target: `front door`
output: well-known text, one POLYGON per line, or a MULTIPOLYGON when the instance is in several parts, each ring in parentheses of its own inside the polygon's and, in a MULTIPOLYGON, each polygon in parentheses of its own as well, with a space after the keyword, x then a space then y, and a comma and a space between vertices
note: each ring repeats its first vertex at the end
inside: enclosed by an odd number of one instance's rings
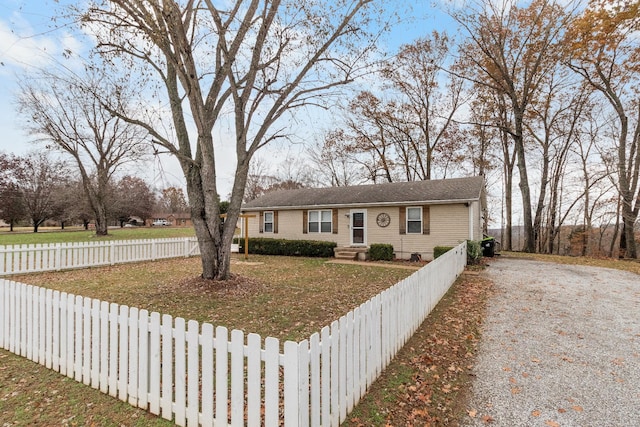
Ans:
POLYGON ((366 210, 352 210, 350 214, 351 230, 351 246, 366 246, 366 210))

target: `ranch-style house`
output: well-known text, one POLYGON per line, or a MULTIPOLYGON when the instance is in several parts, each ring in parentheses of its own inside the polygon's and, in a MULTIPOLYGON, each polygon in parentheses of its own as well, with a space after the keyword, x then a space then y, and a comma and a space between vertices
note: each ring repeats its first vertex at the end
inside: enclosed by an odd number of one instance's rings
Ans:
POLYGON ((408 259, 419 254, 423 260, 433 259, 433 249, 437 246, 454 246, 467 239, 480 240, 483 236, 485 183, 483 177, 474 177, 324 188, 310 188, 278 191, 266 194, 243 205, 242 212, 251 215, 248 221, 248 236, 298 240, 314 240, 333 241, 337 243, 336 252, 363 259, 370 244, 377 243, 393 244, 395 258, 408 259))

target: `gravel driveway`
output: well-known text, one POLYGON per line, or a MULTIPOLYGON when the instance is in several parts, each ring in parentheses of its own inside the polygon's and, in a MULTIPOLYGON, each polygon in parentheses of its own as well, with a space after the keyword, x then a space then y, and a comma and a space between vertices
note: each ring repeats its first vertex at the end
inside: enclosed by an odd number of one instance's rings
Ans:
POLYGON ((496 293, 490 298, 482 342, 479 349, 472 395, 467 426, 566 426, 623 427, 640 426, 640 276, 622 271, 593 267, 565 265, 499 257, 491 261, 485 273, 494 282, 496 293))

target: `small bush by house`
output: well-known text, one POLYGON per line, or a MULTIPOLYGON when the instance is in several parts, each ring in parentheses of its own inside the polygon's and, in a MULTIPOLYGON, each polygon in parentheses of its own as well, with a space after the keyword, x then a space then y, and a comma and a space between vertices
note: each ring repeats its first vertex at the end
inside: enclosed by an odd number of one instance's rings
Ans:
POLYGON ((389 244, 380 244, 376 243, 370 245, 369 250, 369 259, 373 261, 377 261, 381 260, 386 261, 393 261, 393 245, 389 244))
POLYGON ((435 246, 434 249, 434 253, 433 258, 436 259, 440 256, 452 249, 454 248, 451 246, 435 246))
POLYGON ((468 240, 467 243, 467 263, 471 265, 478 264, 482 256, 482 249, 480 241, 468 240))
MULTIPOLYGON (((334 248, 338 245, 334 242, 321 241, 299 240, 276 239, 268 238, 249 238, 248 252, 252 254, 269 255, 294 256, 317 257, 323 257, 327 258, 334 256, 334 248)), ((240 243, 240 252, 244 252, 244 239, 240 243)))

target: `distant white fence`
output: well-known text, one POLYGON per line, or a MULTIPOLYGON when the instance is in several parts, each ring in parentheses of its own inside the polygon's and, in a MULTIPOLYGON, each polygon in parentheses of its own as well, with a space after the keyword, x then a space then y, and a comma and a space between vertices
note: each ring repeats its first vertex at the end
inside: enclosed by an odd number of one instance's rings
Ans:
POLYGON ((0 343, 4 349, 27 358, 110 395, 170 420, 181 426, 332 426, 339 426, 402 346, 408 340, 463 270, 466 263, 466 243, 463 243, 397 284, 376 296, 306 340, 299 342, 286 341, 281 352, 279 339, 269 337, 262 341, 260 335, 234 330, 229 334, 226 328, 159 314, 0 279, 0 343))
POLYGON ((123 240, 67 243, 0 246, 0 275, 6 275, 91 267, 117 264, 130 262, 149 261, 161 259, 199 255, 199 246, 195 237, 180 238, 123 240))

